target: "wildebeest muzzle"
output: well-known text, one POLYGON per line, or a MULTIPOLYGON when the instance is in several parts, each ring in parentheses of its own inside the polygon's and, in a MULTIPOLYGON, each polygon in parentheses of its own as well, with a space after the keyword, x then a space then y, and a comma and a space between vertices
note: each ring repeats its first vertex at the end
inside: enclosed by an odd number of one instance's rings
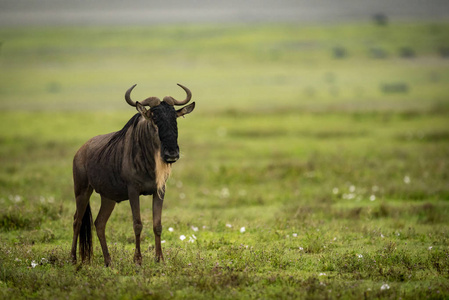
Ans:
POLYGON ((167 163, 172 163, 176 162, 179 158, 179 148, 177 149, 171 150, 167 149, 163 149, 162 153, 161 153, 163 160, 167 163))

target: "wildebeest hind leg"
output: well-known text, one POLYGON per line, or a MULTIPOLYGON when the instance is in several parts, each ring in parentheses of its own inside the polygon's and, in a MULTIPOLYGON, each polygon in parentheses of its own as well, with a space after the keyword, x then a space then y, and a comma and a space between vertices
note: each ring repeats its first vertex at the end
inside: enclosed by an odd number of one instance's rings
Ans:
POLYGON ((75 264, 77 259, 76 256, 76 252, 78 237, 79 237, 84 215, 89 204, 89 200, 93 190, 89 185, 82 190, 78 188, 77 190, 76 182, 75 180, 76 209, 74 216, 73 229, 73 237, 71 253, 72 262, 75 264))
POLYGON ((105 197, 101 195, 101 205, 100 210, 97 217, 95 221, 96 232, 100 242, 103 254, 106 268, 111 264, 111 258, 108 249, 106 241, 105 230, 106 224, 111 214, 115 207, 116 202, 105 197))

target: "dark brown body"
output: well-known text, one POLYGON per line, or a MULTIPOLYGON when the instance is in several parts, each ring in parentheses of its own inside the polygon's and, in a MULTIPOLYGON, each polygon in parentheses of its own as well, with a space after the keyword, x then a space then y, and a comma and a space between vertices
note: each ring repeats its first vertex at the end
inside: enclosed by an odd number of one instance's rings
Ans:
MULTIPOLYGON (((176 118, 192 111, 194 107, 194 103, 175 112, 172 104, 165 103, 159 107, 158 119, 165 118, 173 118, 171 125, 157 125, 153 118, 155 113, 145 109, 142 104, 137 102, 136 107, 140 113, 134 115, 120 131, 94 137, 84 144, 75 155, 73 162, 73 170, 74 188, 76 200, 76 211, 74 217, 73 229, 74 233, 71 252, 72 260, 75 264, 78 236, 80 240, 80 252, 82 260, 89 260, 92 254, 92 244, 91 227, 92 219, 89 201, 91 195, 94 190, 101 195, 101 207, 95 222, 96 231, 102 248, 106 267, 110 264, 111 260, 106 242, 105 231, 106 224, 117 202, 129 200, 133 217, 133 224, 136 240, 134 259, 136 263, 141 264, 140 237, 142 225, 140 214, 140 195, 153 195, 153 231, 155 235, 156 260, 163 259, 161 244, 162 227, 161 222, 162 206, 165 193, 165 184, 171 169, 171 163, 177 160, 179 153, 169 149, 179 149, 177 145, 177 128, 175 137, 168 134, 162 135, 158 132, 165 126, 171 128, 176 125, 176 118), (161 153, 163 147, 167 153, 163 160, 161 153), (168 141, 164 146, 161 140, 161 135, 168 141)), ((126 95, 128 103, 132 104, 128 98, 131 88, 126 95)))
POLYGON ((129 189, 135 190, 140 195, 150 195, 155 193, 157 188, 156 181, 156 154, 160 154, 160 142, 158 138, 156 130, 145 120, 137 113, 129 122, 131 126, 125 126, 122 131, 94 137, 81 147, 75 156, 73 165, 74 181, 84 182, 87 178, 89 184, 99 194, 117 202, 129 199, 129 189), (121 134, 124 138, 118 139, 121 134))

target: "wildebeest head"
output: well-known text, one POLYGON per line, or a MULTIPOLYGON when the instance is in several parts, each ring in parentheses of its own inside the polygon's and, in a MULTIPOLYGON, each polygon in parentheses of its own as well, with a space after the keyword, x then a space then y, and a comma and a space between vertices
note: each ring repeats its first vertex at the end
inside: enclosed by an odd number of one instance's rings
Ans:
POLYGON ((189 113, 192 112, 195 107, 195 102, 192 103, 178 110, 175 110, 174 106, 181 106, 186 104, 190 101, 192 94, 188 88, 180 84, 177 85, 183 88, 187 95, 185 100, 179 101, 170 96, 164 97, 163 101, 156 97, 151 97, 146 99, 141 102, 134 102, 130 97, 130 93, 136 85, 134 85, 125 93, 125 99, 129 105, 136 107, 140 114, 156 128, 161 145, 160 153, 163 160, 167 163, 175 163, 179 158, 179 147, 177 141, 178 137, 177 118, 189 113), (149 111, 144 107, 149 106, 149 111))

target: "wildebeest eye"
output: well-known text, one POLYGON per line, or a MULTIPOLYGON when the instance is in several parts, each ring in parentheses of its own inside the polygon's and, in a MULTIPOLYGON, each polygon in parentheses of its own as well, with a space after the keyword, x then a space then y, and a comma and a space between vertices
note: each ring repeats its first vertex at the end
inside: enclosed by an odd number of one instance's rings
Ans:
POLYGON ((158 119, 157 115, 153 112, 151 112, 150 117, 155 123, 158 119))

